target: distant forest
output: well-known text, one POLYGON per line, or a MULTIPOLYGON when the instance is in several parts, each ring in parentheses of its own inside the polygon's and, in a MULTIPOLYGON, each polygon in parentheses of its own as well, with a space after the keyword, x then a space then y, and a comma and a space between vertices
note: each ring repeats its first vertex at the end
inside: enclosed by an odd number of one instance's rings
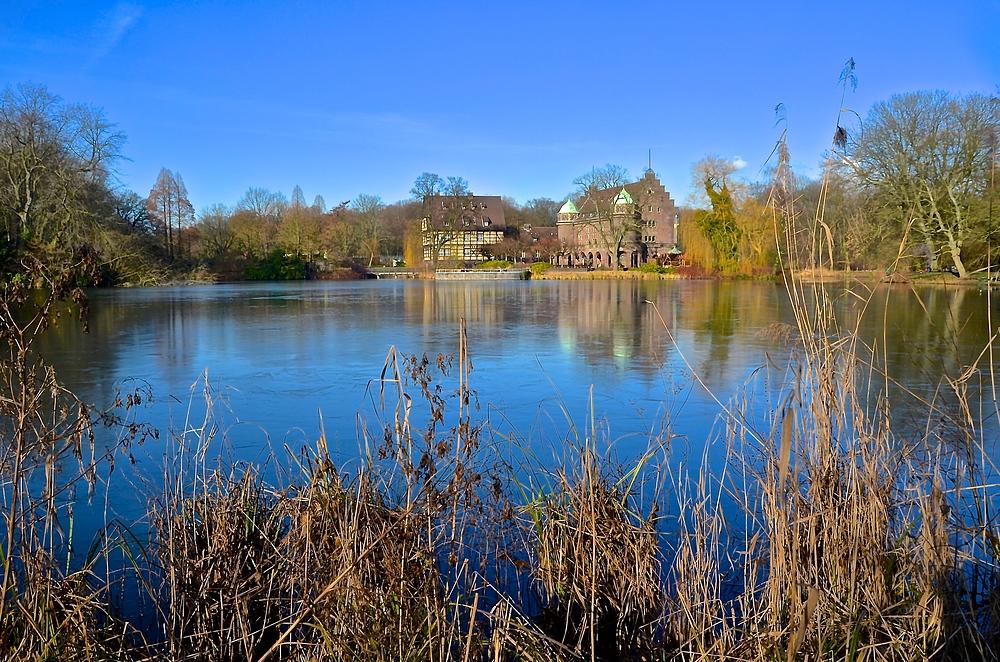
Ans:
MULTIPOLYGON (((44 86, 22 84, 5 88, 0 103, 0 270, 8 279, 26 271, 28 261, 55 269, 85 262, 90 285, 149 285, 176 279, 280 279, 342 274, 381 264, 419 266, 422 199, 428 190, 469 189, 463 178, 421 173, 414 182, 411 199, 388 203, 370 192, 330 205, 318 194, 310 200, 298 186, 288 194, 251 186, 233 206, 217 203, 197 212, 190 203, 181 173, 164 168, 148 191, 128 191, 116 180, 115 167, 125 155, 126 135, 96 106, 63 101, 44 86)), ((759 182, 743 180, 732 163, 710 155, 692 166, 693 195, 681 215, 679 242, 689 262, 723 273, 755 274, 773 271, 781 256, 812 267, 836 270, 865 269, 949 270, 965 278, 991 264, 997 241, 996 155, 1000 123, 1000 105, 996 97, 974 94, 959 96, 937 91, 901 94, 875 104, 865 118, 838 122, 818 181, 793 174, 783 137, 759 182)), ((500 254, 518 254, 519 228, 553 226, 562 200, 539 198, 522 204, 503 197, 508 230, 500 254)))

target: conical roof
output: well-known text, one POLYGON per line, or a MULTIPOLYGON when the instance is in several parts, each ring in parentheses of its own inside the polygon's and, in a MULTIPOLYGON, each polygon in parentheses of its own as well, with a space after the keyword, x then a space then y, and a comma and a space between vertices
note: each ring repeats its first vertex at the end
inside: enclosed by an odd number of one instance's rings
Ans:
POLYGON ((622 204, 633 204, 633 200, 631 196, 625 188, 623 187, 620 193, 614 198, 613 204, 617 205, 622 204))
POLYGON ((567 199, 563 206, 559 210, 558 214, 577 214, 579 213, 577 208, 571 199, 567 199))

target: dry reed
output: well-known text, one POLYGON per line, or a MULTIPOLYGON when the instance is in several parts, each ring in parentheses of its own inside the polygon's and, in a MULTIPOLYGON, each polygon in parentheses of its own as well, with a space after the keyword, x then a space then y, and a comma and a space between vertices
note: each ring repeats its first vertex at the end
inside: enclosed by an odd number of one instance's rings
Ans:
POLYGON ((688 474, 659 439, 652 439, 649 453, 621 464, 597 448, 609 446, 606 428, 569 424, 561 463, 513 463, 500 446, 524 443, 479 419, 464 326, 455 371, 449 358, 403 357, 391 349, 381 377, 370 385, 371 413, 359 419, 361 461, 337 465, 322 436, 306 451, 273 450, 265 464, 229 460, 223 408, 211 388, 204 388, 206 419, 173 432, 163 479, 150 489, 151 543, 130 556, 155 607, 160 640, 145 641, 111 606, 111 576, 95 570, 110 557, 110 542, 67 566, 70 538, 57 525, 68 518, 71 485, 96 486, 111 457, 94 449, 92 428, 100 421, 123 427, 122 444, 146 432, 126 417, 140 393, 124 398, 122 412, 100 416, 74 399, 32 354, 30 341, 53 314, 56 298, 25 326, 9 306, 24 293, 8 291, 6 338, 12 353, 4 359, 2 487, 5 509, 0 606, 0 657, 12 659, 314 660, 841 660, 994 660, 1000 637, 1000 538, 994 514, 996 472, 990 463, 990 389, 972 387, 993 380, 987 351, 943 381, 949 396, 925 402, 929 417, 923 433, 904 435, 889 407, 891 381, 880 345, 866 345, 836 318, 832 289, 788 280, 797 325, 768 329, 765 336, 792 348, 786 371, 763 370, 720 409, 720 432, 688 474), (54 471, 73 464, 73 474, 54 471))

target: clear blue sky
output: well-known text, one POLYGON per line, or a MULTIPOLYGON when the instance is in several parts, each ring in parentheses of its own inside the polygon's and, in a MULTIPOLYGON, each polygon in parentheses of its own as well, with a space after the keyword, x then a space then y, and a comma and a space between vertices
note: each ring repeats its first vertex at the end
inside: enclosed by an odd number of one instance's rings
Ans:
POLYGON ((688 193, 690 164, 709 153, 746 162, 746 174, 755 176, 775 143, 774 108, 781 101, 787 109, 790 150, 796 170, 812 175, 833 134, 841 92, 836 80, 848 57, 856 59, 859 87, 845 103, 864 117, 872 103, 894 93, 937 88, 957 93, 996 92, 1000 77, 1000 2, 864 2, 519 2, 108 2, 0 0, 0 84, 34 81, 67 100, 97 104, 129 136, 119 177, 126 186, 147 195, 161 166, 182 174, 196 209, 217 202, 233 204, 250 185, 289 192, 298 183, 310 201, 317 192, 331 205, 368 192, 391 202, 406 197, 415 177, 425 171, 466 177, 476 193, 508 195, 522 202, 535 197, 559 198, 570 190, 573 178, 594 166, 615 163, 640 176, 651 148, 654 170, 681 202, 688 193))

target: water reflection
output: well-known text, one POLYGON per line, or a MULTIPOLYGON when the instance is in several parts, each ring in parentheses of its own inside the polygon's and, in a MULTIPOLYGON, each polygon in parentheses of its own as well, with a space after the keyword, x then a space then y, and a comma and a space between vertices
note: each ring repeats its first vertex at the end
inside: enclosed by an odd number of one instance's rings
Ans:
MULTIPOLYGON (((318 434, 317 411, 322 409, 328 432, 351 444, 356 436, 355 412, 364 407, 365 388, 379 373, 391 345, 407 353, 454 354, 460 318, 467 321, 474 365, 473 382, 481 401, 495 404, 522 430, 538 421, 539 405, 558 394, 581 416, 593 384, 596 414, 607 414, 617 434, 644 432, 636 410, 655 411, 669 405, 666 391, 679 379, 687 389, 682 431, 694 438, 706 436, 719 409, 708 396, 686 381, 687 361, 719 399, 726 400, 754 370, 768 361, 781 367, 792 347, 760 336, 761 330, 776 322, 794 323, 787 296, 781 284, 742 282, 652 281, 576 281, 437 283, 430 281, 377 282, 254 284, 93 292, 89 335, 67 320, 41 341, 41 351, 55 364, 62 379, 87 400, 103 405, 113 399, 115 385, 130 377, 148 381, 160 405, 149 412, 154 424, 165 427, 181 414, 191 385, 206 368, 213 382, 229 389, 235 419, 259 423, 278 438, 295 426, 308 438, 318 434)), ((931 398, 947 376, 976 360, 989 338, 986 295, 974 290, 881 288, 871 296, 860 288, 853 294, 836 293, 836 306, 842 329, 852 330, 900 383, 931 398)), ((894 398, 902 399, 902 390, 894 386, 894 398)))

